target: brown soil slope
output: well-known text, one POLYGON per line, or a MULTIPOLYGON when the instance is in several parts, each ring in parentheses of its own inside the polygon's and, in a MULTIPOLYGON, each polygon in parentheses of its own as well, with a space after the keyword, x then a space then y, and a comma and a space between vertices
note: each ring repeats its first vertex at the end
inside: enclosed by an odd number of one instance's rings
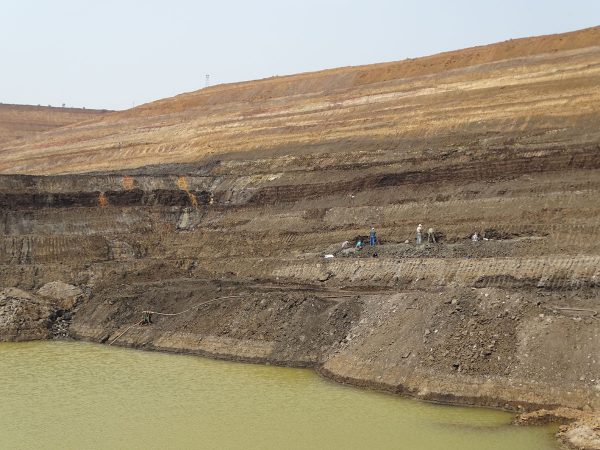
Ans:
POLYGON ((72 124, 92 119, 106 113, 106 110, 81 109, 77 108, 65 108, 22 105, 0 104, 0 149, 3 144, 9 141, 31 137, 39 133, 72 124))
MULTIPOLYGON (((600 156, 600 51, 599 28, 569 34, 521 40, 406 62, 343 69, 211 88, 54 131, 5 149, 0 165, 5 172, 68 172, 61 175, 0 175, 0 287, 40 293, 48 282, 75 284, 83 294, 74 308, 49 307, 47 320, 36 321, 40 335, 68 332, 77 338, 150 349, 193 353, 240 360, 313 367, 333 379, 430 400, 524 410, 561 405, 596 412, 600 409, 600 156), (372 224, 377 229, 380 245, 362 250, 342 249, 342 242, 366 236, 372 224), (415 227, 419 223, 436 228, 436 243, 415 246, 415 227), (139 325, 144 309, 178 316, 153 315, 152 324, 139 325), (486 240, 472 243, 469 236, 476 231, 486 240)), ((25 311, 23 293, 6 297, 6 311, 25 311)), ((13 340, 22 321, 14 319, 0 336, 13 340)))
POLYGON ((510 143, 526 149, 566 144, 576 138, 579 142, 597 142, 596 120, 600 107, 600 27, 571 33, 516 40, 412 60, 368 66, 345 68, 215 87, 156 102, 72 127, 4 147, 0 169, 1 173, 63 173, 131 168, 152 164, 196 162, 210 156, 221 158, 236 152, 277 150, 298 155, 302 151, 327 146, 328 151, 375 150, 393 148, 400 152, 422 154, 425 147, 435 146, 434 158, 445 148, 460 146, 481 147, 510 143))

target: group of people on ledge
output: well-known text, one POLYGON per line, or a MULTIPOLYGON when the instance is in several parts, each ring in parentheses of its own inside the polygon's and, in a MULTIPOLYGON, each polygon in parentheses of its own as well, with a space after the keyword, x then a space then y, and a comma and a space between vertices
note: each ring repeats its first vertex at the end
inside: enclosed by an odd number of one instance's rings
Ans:
MULTIPOLYGON (((418 224, 416 231, 416 244, 420 246, 423 242, 423 224, 418 224)), ((372 247, 377 244, 377 239, 375 227, 371 227, 369 238, 369 245, 372 247)), ((434 228, 430 227, 427 231, 427 242, 433 243, 437 243, 435 232, 434 228)), ((354 246, 358 249, 362 249, 365 245, 360 237, 354 246)), ((476 242, 480 240, 480 237, 476 231, 471 237, 471 241, 476 242)), ((348 243, 346 241, 343 246, 348 243)), ((407 241, 404 243, 408 243, 408 239, 407 241)))
MULTIPOLYGON (((377 242, 376 232, 374 227, 371 227, 370 233, 369 236, 369 245, 371 246, 375 246, 377 242)), ((355 246, 357 249, 361 249, 365 246, 361 238, 358 238, 357 242, 356 242, 355 246)), ((342 245, 343 248, 347 241, 342 245)))

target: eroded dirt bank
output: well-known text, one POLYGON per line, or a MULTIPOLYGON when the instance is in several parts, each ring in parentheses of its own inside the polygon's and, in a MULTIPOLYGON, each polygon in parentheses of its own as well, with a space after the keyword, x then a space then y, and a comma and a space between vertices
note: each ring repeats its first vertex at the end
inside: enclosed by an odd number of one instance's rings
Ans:
POLYGON ((572 292, 557 294, 497 288, 444 288, 366 291, 306 286, 268 286, 263 284, 219 282, 198 279, 161 282, 115 283, 95 291, 93 298, 77 309, 70 331, 75 337, 110 343, 132 324, 141 320, 143 310, 173 313, 190 310, 178 316, 152 316, 153 323, 134 327, 118 338, 115 344, 153 349, 188 352, 240 360, 274 364, 315 367, 324 375, 340 381, 382 389, 434 401, 499 407, 518 411, 562 405, 574 408, 598 409, 600 393, 597 371, 598 322, 586 310, 593 308, 597 298, 588 292, 577 292, 577 301, 571 301, 572 292), (220 299, 201 307, 203 301, 220 299), (570 310, 557 309, 568 303, 570 310))
MULTIPOLYGON (((568 424, 558 433, 561 439, 577 448, 595 448, 598 436, 598 382, 595 378, 598 322, 585 311, 597 304, 587 289, 572 292, 550 293, 540 289, 458 288, 407 289, 402 292, 383 287, 366 290, 343 288, 332 283, 327 286, 269 283, 246 279, 203 279, 185 275, 161 281, 146 281, 144 271, 138 271, 133 280, 124 272, 100 282, 87 294, 80 291, 71 303, 59 305, 57 297, 66 292, 64 288, 48 298, 48 284, 34 294, 9 288, 0 299, 0 306, 5 306, 3 299, 21 300, 21 317, 31 319, 27 327, 0 328, 4 339, 38 339, 59 336, 57 322, 72 338, 149 350, 187 353, 239 361, 315 368, 322 375, 337 381, 437 402, 496 407, 526 413, 517 423, 528 424, 552 421, 568 424), (140 324, 144 309, 170 314, 184 312, 176 316, 152 315, 152 324, 140 324), (570 310, 556 309, 567 302, 573 305, 570 310)), ((173 276, 177 269, 160 264, 160 270, 173 276)))

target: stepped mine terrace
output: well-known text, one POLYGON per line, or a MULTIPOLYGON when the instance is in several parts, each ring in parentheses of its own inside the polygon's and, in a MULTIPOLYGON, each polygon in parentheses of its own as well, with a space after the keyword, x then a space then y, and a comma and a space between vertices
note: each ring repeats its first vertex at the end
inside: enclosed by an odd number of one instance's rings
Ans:
POLYGON ((400 62, 338 69, 207 88, 125 111, 95 115, 75 123, 0 143, 0 339, 8 341, 64 337, 144 349, 196 354, 241 361, 311 368, 333 380, 437 402, 494 407, 519 412, 519 423, 562 421, 560 438, 575 448, 598 448, 600 395, 600 128, 600 27, 572 33, 517 40, 400 62), (415 245, 415 227, 434 228, 437 242, 415 245), (372 225, 377 231, 378 245, 355 251, 354 242, 367 238, 372 225))

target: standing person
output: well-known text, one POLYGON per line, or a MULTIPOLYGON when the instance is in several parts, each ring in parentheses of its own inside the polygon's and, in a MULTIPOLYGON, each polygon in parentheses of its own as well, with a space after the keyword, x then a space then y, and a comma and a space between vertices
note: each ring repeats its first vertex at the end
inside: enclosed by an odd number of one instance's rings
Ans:
POLYGON ((416 243, 417 245, 421 245, 422 241, 422 231, 423 227, 421 223, 417 226, 416 233, 416 243))
POLYGON ((433 228, 431 226, 428 230, 428 234, 427 239, 428 237, 428 242, 436 243, 435 234, 435 232, 433 228))
POLYGON ((376 232, 374 227, 372 227, 370 231, 370 246, 375 246, 376 240, 376 232))
POLYGON ((476 232, 472 235, 471 239, 474 243, 475 242, 479 241, 479 236, 477 232, 476 232))

